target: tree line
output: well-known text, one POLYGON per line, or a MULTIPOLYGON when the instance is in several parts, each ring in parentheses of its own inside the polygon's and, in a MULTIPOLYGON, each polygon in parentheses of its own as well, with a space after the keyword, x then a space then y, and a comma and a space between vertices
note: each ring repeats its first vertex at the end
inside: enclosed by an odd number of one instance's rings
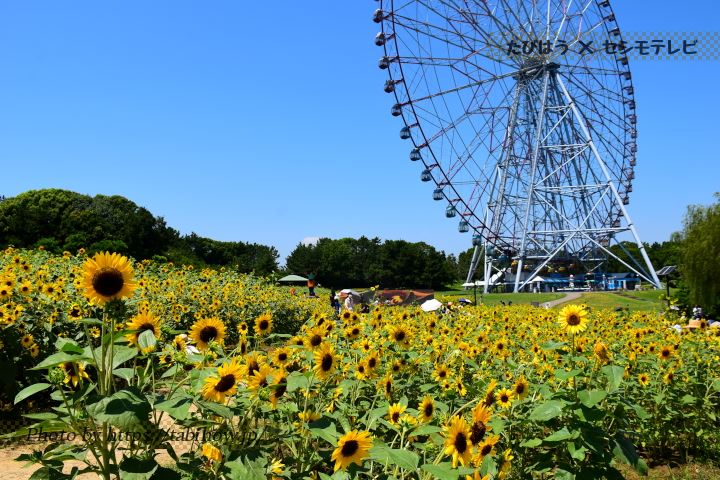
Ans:
POLYGON ((286 270, 291 273, 306 274, 314 274, 322 285, 333 288, 364 287, 378 284, 390 288, 417 288, 440 289, 455 282, 458 277, 458 265, 454 256, 446 254, 423 242, 409 242, 401 240, 388 240, 382 241, 378 238, 369 239, 363 236, 358 239, 349 238, 335 239, 323 238, 314 244, 298 244, 286 259, 286 270))
POLYGON ((224 242, 202 237, 195 234, 180 235, 178 231, 168 226, 162 217, 156 217, 146 209, 119 195, 107 196, 103 195, 89 196, 62 189, 43 189, 28 191, 14 197, 0 199, 0 246, 10 246, 32 248, 42 247, 54 253, 65 251, 75 252, 83 247, 91 254, 98 251, 113 251, 132 256, 137 259, 150 259, 202 266, 206 265, 231 266, 244 273, 254 272, 260 275, 266 275, 277 270, 279 255, 275 247, 243 242, 224 242))

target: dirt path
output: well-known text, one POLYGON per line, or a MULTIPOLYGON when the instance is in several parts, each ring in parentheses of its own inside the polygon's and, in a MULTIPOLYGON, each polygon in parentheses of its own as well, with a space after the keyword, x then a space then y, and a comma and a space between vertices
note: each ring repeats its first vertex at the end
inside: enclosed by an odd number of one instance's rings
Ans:
POLYGON ((541 306, 544 308, 551 308, 557 305, 572 301, 577 299, 582 296, 582 292, 570 292, 566 293, 564 297, 559 299, 548 302, 543 303, 541 306))

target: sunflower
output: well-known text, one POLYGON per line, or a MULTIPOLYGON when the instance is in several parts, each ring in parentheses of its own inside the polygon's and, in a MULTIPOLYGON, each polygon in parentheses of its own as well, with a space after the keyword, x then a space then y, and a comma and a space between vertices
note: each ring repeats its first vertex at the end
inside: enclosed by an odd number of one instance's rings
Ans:
POLYGON ((439 383, 443 382, 449 379, 451 375, 450 370, 446 366, 442 365, 436 365, 434 372, 434 379, 439 383))
POLYGON ((372 440, 369 432, 353 430, 340 437, 337 447, 333 452, 331 458, 335 463, 334 471, 342 470, 346 470, 351 463, 361 465, 363 459, 369 455, 369 451, 372 446, 372 440))
POLYGON ((427 423, 432 420, 435 411, 435 407, 434 400, 427 394, 420 403, 418 408, 419 412, 419 416, 422 421, 427 423))
POLYGON ((4 286, 0 286, 0 299, 4 299, 9 298, 12 294, 12 289, 9 288, 4 286))
POLYGON ((640 384, 640 385, 644 387, 648 385, 650 381, 650 380, 649 376, 646 373, 642 373, 638 375, 638 381, 640 384))
POLYGON ((392 404, 388 408, 388 422, 394 425, 398 425, 400 420, 401 415, 403 414, 407 407, 399 403, 392 404))
POLYGON ((498 475, 497 479, 504 480, 507 476, 511 468, 511 463, 514 458, 511 449, 507 449, 502 453, 498 475))
POLYGON ((403 325, 397 325, 399 326, 390 327, 390 339, 399 344, 408 345, 410 340, 409 337, 409 332, 407 328, 403 325))
POLYGON ((501 408, 506 409, 510 407, 512 403, 514 398, 514 394, 513 390, 507 389, 502 389, 497 392, 496 396, 498 404, 501 408))
POLYGON ((371 372, 377 369, 381 363, 379 353, 377 351, 370 353, 366 358, 366 360, 367 366, 370 372, 371 372))
POLYGON ((211 341, 214 341, 222 345, 225 335, 225 326, 221 320, 216 317, 210 317, 195 322, 191 327, 189 336, 195 343, 198 349, 202 351, 207 349, 211 341))
POLYGON ((596 357, 600 362, 604 364, 608 362, 610 358, 609 352, 607 346, 603 342, 599 341, 595 344, 593 351, 596 357))
POLYGON ((314 360, 315 364, 314 371, 319 378, 324 380, 330 376, 335 370, 338 360, 335 355, 334 347, 328 343, 323 343, 321 347, 314 354, 314 360))
POLYGON ((514 395, 521 400, 527 396, 529 389, 529 383, 522 374, 514 384, 512 388, 514 395))
POLYGON ((85 295, 92 304, 103 305, 110 300, 119 299, 131 296, 136 287, 133 277, 133 270, 127 258, 116 253, 96 253, 94 257, 87 260, 83 266, 82 286, 85 291, 85 295))
POLYGON ((255 321, 254 330, 257 336, 265 335, 269 334, 272 330, 273 323, 272 314, 266 313, 259 316, 255 321))
POLYGON ((279 366, 284 366, 289 362, 290 358, 291 350, 287 347, 280 347, 282 348, 277 348, 272 352, 271 357, 273 362, 279 366))
POLYGON ((352 340, 356 339, 361 333, 362 331, 359 325, 353 325, 348 327, 347 327, 344 332, 347 339, 352 340))
POLYGON ((473 423, 470 428, 470 439, 473 444, 478 445, 483 439, 488 431, 492 430, 492 426, 488 425, 491 415, 489 409, 481 402, 475 406, 472 413, 473 423))
POLYGON ((270 395, 270 401, 273 408, 276 408, 279 400, 287 391, 287 376, 283 371, 276 370, 273 382, 271 386, 272 391, 270 395))
POLYGON ((19 292, 23 295, 28 295, 32 293, 33 289, 32 285, 30 282, 26 281, 21 284, 19 288, 19 292))
POLYGON ((494 455, 495 451, 495 446, 498 442, 501 436, 497 435, 494 435, 486 438, 482 443, 477 446, 477 454, 474 460, 477 465, 481 465, 485 457, 489 455, 494 455))
POLYGON ((161 334, 160 325, 160 320, 149 312, 144 312, 134 316, 126 326, 127 329, 134 332, 126 335, 128 342, 134 345, 138 345, 138 341, 141 334, 146 331, 150 331, 154 335, 155 339, 159 339, 161 334))
POLYGON ((491 407, 495 403, 496 399, 496 394, 495 389, 497 386, 497 382, 493 379, 489 384, 486 390, 485 397, 483 402, 487 407, 491 407))
POLYGON ((276 376, 275 371, 267 364, 263 363, 260 367, 251 374, 248 374, 247 385, 248 389, 257 393, 259 389, 266 387, 270 385, 270 378, 276 376))
POLYGON ((187 336, 183 334, 179 335, 176 335, 173 340, 172 344, 175 350, 179 352, 184 352, 186 351, 187 343, 187 336))
POLYGON ((72 362, 64 362, 58 366, 64 371, 65 375, 64 383, 68 384, 72 384, 73 387, 77 387, 84 379, 90 379, 84 368, 84 364, 80 363, 72 362))
POLYGON ((308 349, 313 350, 321 346, 324 340, 324 336, 327 332, 326 330, 320 327, 316 327, 308 330, 307 336, 305 340, 305 344, 308 349))
POLYGON ((565 329, 566 332, 572 334, 576 334, 584 331, 587 327, 587 312, 583 307, 576 305, 568 305, 561 310, 558 317, 558 324, 565 329))
POLYGON ((34 343, 34 339, 32 335, 30 334, 25 334, 21 339, 21 344, 23 348, 29 349, 32 345, 34 343))
POLYGON ((209 461, 220 462, 222 461, 223 457, 222 451, 213 445, 205 442, 202 446, 202 456, 206 457, 209 461))
POLYGON ((202 389, 202 393, 205 400, 212 400, 219 403, 224 402, 226 397, 234 395, 237 391, 237 385, 241 379, 241 368, 236 359, 232 359, 229 363, 225 363, 217 369, 217 375, 213 375, 205 379, 202 389))
POLYGON ((458 462, 463 466, 470 462, 472 445, 470 438, 470 431, 464 418, 456 416, 452 418, 450 425, 446 427, 446 434, 445 447, 444 451, 445 455, 452 455, 452 463, 454 469, 458 462))
MULTIPOLYGON (((32 358, 36 358, 39 355, 40 351, 40 347, 35 343, 32 344, 29 350, 32 358)), ((0 350, 2 347, 3 346, 0 346, 0 350)))
POLYGON ((665 346, 660 349, 658 355, 661 360, 667 360, 671 358, 673 354, 673 348, 669 346, 665 346))
POLYGON ((378 382, 378 387, 384 394, 387 399, 390 399, 392 395, 393 385, 393 378, 390 372, 387 372, 385 376, 378 382))
POLYGON ((237 330, 241 337, 242 336, 246 336, 248 332, 248 326, 246 322, 241 322, 236 326, 237 330))

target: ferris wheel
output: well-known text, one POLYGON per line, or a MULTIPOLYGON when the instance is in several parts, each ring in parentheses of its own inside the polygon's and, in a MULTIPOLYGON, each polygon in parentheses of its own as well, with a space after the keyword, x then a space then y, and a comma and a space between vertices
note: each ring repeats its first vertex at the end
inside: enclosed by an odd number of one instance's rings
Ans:
POLYGON ((627 211, 636 162, 637 117, 632 80, 626 48, 609 0, 380 0, 372 19, 382 27, 374 42, 384 50, 378 66, 390 74, 383 90, 395 96, 391 114, 404 120, 399 136, 410 143, 409 159, 422 165, 420 180, 434 183, 432 199, 447 202, 446 217, 457 219, 459 232, 473 232, 474 254, 468 278, 469 282, 483 257, 486 292, 500 271, 506 273, 515 291, 521 290, 534 278, 559 264, 582 265, 586 273, 598 272, 609 255, 658 288, 659 280, 627 211), (640 250, 640 259, 621 260, 610 248, 622 232, 629 232, 640 250))

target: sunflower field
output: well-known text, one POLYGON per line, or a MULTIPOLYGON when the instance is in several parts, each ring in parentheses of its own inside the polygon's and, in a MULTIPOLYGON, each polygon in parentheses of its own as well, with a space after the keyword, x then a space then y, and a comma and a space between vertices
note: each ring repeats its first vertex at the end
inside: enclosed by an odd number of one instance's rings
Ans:
POLYGON ((718 457, 720 328, 672 329, 678 319, 660 314, 595 311, 573 304, 558 311, 526 307, 468 307, 435 314, 415 308, 379 307, 365 314, 346 311, 337 317, 325 301, 292 296, 261 279, 220 270, 197 270, 150 262, 136 263, 116 254, 50 256, 44 252, 7 249, 0 257, 0 327, 2 374, 13 378, 15 391, 0 393, 7 416, 21 412, 29 424, 14 436, 48 440, 35 452, 18 459, 41 466, 31 478, 73 478, 87 472, 104 479, 425 479, 623 478, 618 468, 623 463, 644 474, 648 461, 718 457))

